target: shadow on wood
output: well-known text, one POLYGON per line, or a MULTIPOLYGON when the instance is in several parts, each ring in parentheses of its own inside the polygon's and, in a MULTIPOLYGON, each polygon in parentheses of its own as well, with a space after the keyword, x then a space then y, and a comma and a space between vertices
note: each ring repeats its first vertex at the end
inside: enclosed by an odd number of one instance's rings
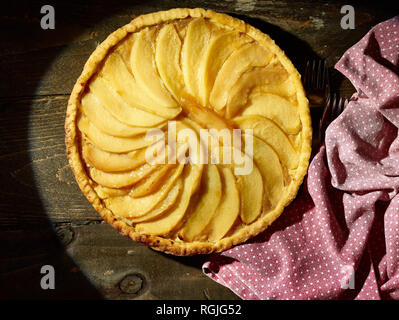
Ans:
MULTIPOLYGON (((72 5, 56 11, 56 25, 58 29, 46 31, 40 29, 40 2, 30 2, 23 5, 9 2, 4 9, 5 15, 0 17, 1 30, 8 30, 0 45, 0 73, 2 77, 0 87, 0 131, 1 135, 0 150, 1 179, 0 190, 0 240, 3 246, 0 257, 0 299, 86 299, 102 298, 99 293, 66 253, 62 242, 65 237, 65 230, 60 229, 49 219, 37 179, 37 173, 33 169, 34 165, 41 162, 47 164, 41 169, 51 171, 52 161, 50 150, 57 148, 65 152, 63 145, 63 135, 54 134, 54 128, 43 110, 57 112, 52 104, 51 93, 40 92, 41 80, 63 48, 63 41, 72 41, 82 31, 68 29, 71 10, 77 9, 72 5), (42 265, 52 265, 55 269, 55 290, 43 290, 40 285, 42 274, 40 273, 42 265), (32 128, 32 115, 37 118, 40 127, 32 128)), ((54 77, 64 77, 55 67, 54 77)), ((59 122, 62 127, 63 115, 59 122)))

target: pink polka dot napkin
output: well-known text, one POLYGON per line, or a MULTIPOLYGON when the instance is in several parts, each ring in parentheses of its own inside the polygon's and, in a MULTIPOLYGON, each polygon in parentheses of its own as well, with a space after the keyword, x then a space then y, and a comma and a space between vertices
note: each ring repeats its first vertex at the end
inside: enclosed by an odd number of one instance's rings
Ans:
POLYGON ((212 255, 203 266, 203 272, 216 281, 228 287, 243 299, 399 299, 399 92, 399 16, 377 25, 365 35, 363 39, 346 52, 335 67, 349 79, 357 90, 345 110, 327 129, 325 143, 311 162, 303 187, 295 200, 273 224, 270 228, 250 241, 220 254, 212 255))

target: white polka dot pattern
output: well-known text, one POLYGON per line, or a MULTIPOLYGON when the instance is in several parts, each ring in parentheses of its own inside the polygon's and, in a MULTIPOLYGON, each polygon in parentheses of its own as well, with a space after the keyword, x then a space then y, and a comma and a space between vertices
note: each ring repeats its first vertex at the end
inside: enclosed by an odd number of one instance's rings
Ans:
POLYGON ((300 194, 271 228, 249 242, 212 257, 204 264, 203 269, 208 276, 231 289, 243 299, 399 299, 399 139, 398 135, 399 121, 399 16, 376 26, 358 43, 347 51, 335 67, 349 79, 357 90, 344 112, 327 129, 325 142, 310 165, 307 179, 300 194))

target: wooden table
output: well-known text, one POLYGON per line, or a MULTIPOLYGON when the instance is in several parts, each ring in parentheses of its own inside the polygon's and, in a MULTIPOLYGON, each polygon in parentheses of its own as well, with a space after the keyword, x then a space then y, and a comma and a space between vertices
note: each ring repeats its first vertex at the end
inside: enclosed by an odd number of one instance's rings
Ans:
MULTIPOLYGON (((345 50, 357 42, 372 26, 397 14, 393 8, 381 7, 354 2, 356 25, 355 30, 344 30, 340 28, 341 7, 348 2, 302 1, 234 1, 230 0, 208 1, 98 1, 93 4, 83 4, 79 1, 50 1, 45 2, 55 7, 55 30, 42 30, 40 26, 42 1, 13 1, 2 4, 0 58, 0 169, 0 242, 2 246, 0 258, 0 298, 55 299, 71 298, 78 299, 108 298, 113 299, 239 299, 231 291, 202 275, 201 266, 206 257, 176 257, 159 253, 125 238, 103 222, 79 190, 67 161, 64 143, 64 119, 68 96, 89 55, 107 35, 140 14, 177 7, 202 7, 228 13, 241 18, 269 34, 288 55, 301 72, 307 58, 323 57, 331 68, 345 50), (55 290, 42 290, 40 286, 42 265, 52 265, 55 269, 55 290)), ((352 85, 337 72, 333 72, 333 89, 349 96, 353 91, 352 85)))

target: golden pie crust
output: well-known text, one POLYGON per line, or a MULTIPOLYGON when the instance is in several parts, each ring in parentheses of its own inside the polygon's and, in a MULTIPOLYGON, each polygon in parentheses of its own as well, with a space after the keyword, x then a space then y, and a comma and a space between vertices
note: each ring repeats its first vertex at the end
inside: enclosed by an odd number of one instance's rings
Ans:
MULTIPOLYGON (((183 255, 206 254, 223 251, 237 244, 242 243, 266 229, 274 220, 278 218, 285 208, 295 197, 307 171, 311 149, 311 141, 312 133, 308 102, 301 83, 300 75, 284 53, 269 36, 240 20, 214 11, 197 8, 195 9, 175 9, 157 12, 140 16, 114 32, 102 43, 97 47, 88 60, 72 91, 68 104, 65 124, 67 153, 70 165, 74 173, 79 186, 86 197, 103 219, 122 234, 137 242, 141 242, 157 250, 176 255, 183 255), (199 187, 193 189, 190 195, 190 203, 185 211, 184 216, 168 233, 147 232, 145 227, 140 226, 140 215, 137 223, 133 222, 127 217, 114 212, 110 208, 123 208, 124 201, 130 205, 130 195, 135 196, 149 190, 138 187, 123 186, 118 189, 118 184, 115 179, 115 188, 99 185, 97 177, 103 173, 97 168, 92 168, 83 153, 87 151, 99 152, 95 142, 92 151, 90 147, 93 139, 88 139, 87 134, 91 137, 97 136, 89 121, 82 115, 82 99, 90 100, 89 92, 104 94, 102 102, 109 97, 101 91, 101 80, 98 85, 95 80, 101 72, 106 73, 105 62, 110 59, 110 53, 120 50, 123 57, 124 44, 128 43, 129 37, 137 41, 142 30, 143 40, 155 33, 158 37, 163 26, 173 24, 181 42, 191 35, 195 40, 190 40, 192 48, 185 48, 186 52, 195 51, 196 40, 200 42, 204 34, 194 32, 196 28, 211 26, 213 37, 217 32, 226 33, 238 33, 242 43, 237 44, 233 43, 230 55, 223 61, 224 72, 229 73, 227 60, 232 56, 232 52, 236 52, 250 42, 257 47, 250 52, 266 49, 266 55, 254 53, 253 64, 248 66, 244 73, 238 74, 238 80, 230 86, 232 98, 223 105, 223 96, 215 94, 215 106, 222 100, 219 112, 220 118, 231 118, 227 122, 232 121, 241 128, 252 128, 256 137, 257 131, 262 141, 258 143, 266 153, 265 158, 277 153, 279 161, 274 164, 280 164, 282 173, 275 174, 276 170, 271 170, 263 163, 264 170, 271 172, 276 184, 283 183, 280 189, 271 184, 267 179, 262 181, 262 197, 261 212, 252 217, 242 216, 242 212, 253 203, 243 203, 243 199, 257 195, 248 195, 240 182, 239 178, 234 190, 238 190, 240 202, 239 209, 235 209, 233 203, 227 208, 233 212, 239 212, 228 232, 224 232, 222 237, 215 240, 209 240, 209 221, 198 235, 190 236, 190 230, 186 231, 185 224, 189 225, 192 213, 196 211, 195 207, 203 195, 203 176, 214 177, 219 176, 221 181, 223 172, 227 174, 222 167, 217 167, 217 171, 212 165, 203 165, 202 169, 199 187), (281 69, 285 78, 273 91, 264 90, 263 77, 272 74, 268 86, 273 89, 273 81, 279 81, 279 74, 267 73, 266 68, 268 64, 281 69), (287 115, 281 116, 282 112, 270 107, 270 103, 280 106, 279 101, 287 105, 284 110, 287 115), (193 21, 200 26, 189 29, 188 25, 193 21), (281 139, 276 137, 279 131, 283 132, 281 139), (119 197, 116 206, 112 196, 119 197), (294 110, 292 117, 287 110, 294 110), (276 190, 276 195, 274 200, 272 193, 276 190), (102 189, 108 194, 103 196, 102 189), (237 83, 242 82, 241 88, 237 83), (280 89, 284 94, 279 95, 280 89), (260 111, 261 119, 257 116, 260 111), (258 87, 262 89, 256 93, 258 87), (249 94, 249 84, 251 85, 249 94), (96 90, 95 85, 99 86, 96 90)), ((170 95, 175 98, 177 106, 162 110, 170 116, 169 120, 185 118, 195 112, 187 111, 185 104, 190 105, 190 100, 170 95), (180 105, 184 105, 180 113, 180 105), (176 117, 172 115, 176 110, 176 117)), ((171 172, 176 172, 186 179, 188 174, 183 175, 183 170, 193 170, 184 165, 183 169, 175 166, 163 170, 158 167, 153 171, 160 177, 167 175, 171 172)), ((118 156, 122 151, 126 156, 125 143, 120 150, 118 145, 99 139, 100 146, 104 141, 104 147, 111 157, 114 153, 118 156)), ((194 104, 199 106, 203 102, 210 104, 211 96, 209 92, 197 99, 194 104)), ((221 182, 206 178, 207 188, 221 188, 221 182)), ((185 55, 179 63, 186 63, 185 80, 191 80, 187 66, 190 56, 185 55)), ((126 50, 136 50, 135 54, 139 56, 146 47, 138 45, 133 49, 128 45, 126 50)), ((162 214, 149 221, 162 219, 172 210, 176 204, 172 204, 170 209, 165 210, 162 214)), ((235 78, 232 72, 220 80, 219 87, 226 85, 227 78, 235 78)), ((194 113, 194 120, 198 120, 202 124, 206 122, 206 112, 197 117, 194 113)), ((176 187, 177 181, 185 181, 181 179, 174 179, 175 192, 182 192, 182 185, 176 187)), ((132 145, 143 143, 140 139, 136 141, 128 137, 126 141, 132 145)), ((154 184, 150 187, 154 192, 160 189, 161 185, 154 184)), ((212 81, 215 88, 218 75, 223 72, 220 71, 212 81)), ((169 100, 162 98, 159 103, 167 105, 169 100)), ((159 92, 168 89, 168 85, 162 85, 159 92)), ((262 152, 260 150, 258 159, 262 160, 262 152)), ((170 86, 175 86, 176 82, 169 82, 170 86)), ((137 129, 126 126, 132 132, 137 129)), ((149 121, 155 124, 153 116, 149 121)), ((218 208, 213 205, 212 212, 218 208)), ((100 135, 107 131, 104 126, 103 131, 100 135)), ((197 217, 197 221, 201 222, 201 217, 197 217)), ((134 68, 141 68, 140 63, 134 68)), ((147 77, 146 72, 140 76, 147 77)), ((131 121, 142 121, 132 118, 131 121)), ((160 178, 153 181, 164 181, 160 178)), ((206 204, 211 207, 211 201, 206 204)), ((223 199, 223 192, 219 199, 223 199)), ((168 190, 173 191, 171 186, 168 190)), ((148 183, 143 187, 148 187, 148 183)))

